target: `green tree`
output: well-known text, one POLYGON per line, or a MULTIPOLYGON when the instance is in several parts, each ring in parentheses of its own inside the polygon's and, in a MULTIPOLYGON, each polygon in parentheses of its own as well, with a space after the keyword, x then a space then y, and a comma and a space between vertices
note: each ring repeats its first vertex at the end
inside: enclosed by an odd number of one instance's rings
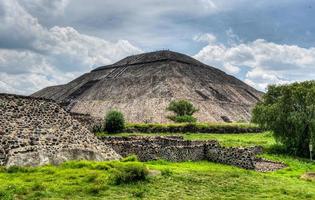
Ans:
POLYGON ((289 153, 301 156, 309 156, 309 144, 315 145, 313 134, 315 129, 315 81, 307 81, 305 82, 277 86, 273 85, 268 87, 268 91, 263 97, 262 102, 258 103, 253 110, 252 121, 267 129, 272 130, 276 140, 284 145, 289 153))
POLYGON ((115 133, 123 131, 123 130, 125 126, 125 122, 124 117, 122 113, 118 111, 113 110, 108 112, 105 118, 105 125, 104 123, 105 131, 107 131, 109 133, 115 133))
POLYGON ((198 109, 194 107, 192 103, 186 100, 180 100, 176 101, 171 101, 168 107, 167 108, 168 111, 171 111, 175 113, 175 115, 173 116, 168 116, 169 119, 176 122, 196 122, 196 117, 195 119, 192 115, 196 112, 198 111, 198 109))

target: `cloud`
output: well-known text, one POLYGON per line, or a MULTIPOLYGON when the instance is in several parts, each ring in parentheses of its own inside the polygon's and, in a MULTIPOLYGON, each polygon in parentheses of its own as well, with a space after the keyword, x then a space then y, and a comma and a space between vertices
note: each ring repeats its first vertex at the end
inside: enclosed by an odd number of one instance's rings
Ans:
POLYGON ((216 41, 216 37, 212 34, 208 33, 204 34, 199 34, 195 36, 194 36, 193 40, 200 42, 206 42, 210 44, 210 43, 214 43, 216 41))
POLYGON ((35 48, 46 53, 50 55, 52 63, 56 66, 65 70, 72 71, 78 70, 81 71, 85 69, 91 69, 96 66, 104 64, 109 64, 128 55, 132 53, 138 53, 142 52, 140 49, 135 47, 125 40, 120 40, 116 42, 109 42, 99 38, 81 34, 72 27, 58 27, 56 26, 48 30, 46 37, 41 40, 37 40, 34 44, 35 48))
POLYGON ((315 75, 315 48, 305 48, 294 45, 278 44, 266 41, 262 39, 258 39, 252 42, 230 45, 225 45, 217 43, 210 43, 200 50, 194 57, 209 64, 220 68, 230 73, 235 74, 239 73, 243 69, 245 74, 244 78, 245 82, 260 90, 264 90, 268 84, 281 84, 296 81, 300 81, 314 79, 315 75))
POLYGON ((45 86, 64 83, 96 66, 112 63, 128 55, 142 52, 168 48, 188 54, 199 51, 194 57, 234 75, 260 90, 264 90, 267 84, 274 83, 282 83, 310 79, 314 79, 314 39, 311 34, 315 29, 311 22, 314 17, 314 11, 309 7, 312 3, 289 0, 269 1, 263 1, 248 8, 249 0, 228 1, 224 0, 146 0, 124 1, 110 0, 41 0, 0 0, 0 91, 11 91, 16 93, 29 94, 45 86), (282 15, 274 14, 281 10, 282 15))
POLYGON ((19 0, 19 4, 24 7, 26 11, 36 17, 40 17, 38 16, 45 17, 51 17, 58 16, 64 14, 64 11, 68 4, 69 4, 70 0, 31 0, 33 1, 25 0, 19 0))
POLYGON ((166 48, 180 50, 180 45, 187 45, 182 43, 176 43, 176 40, 184 40, 189 41, 198 31, 189 27, 193 20, 197 20, 219 12, 221 8, 216 5, 217 3, 211 0, 136 0, 132 1, 112 0, 108 0, 104 1, 100 0, 71 0, 64 12, 64 16, 60 16, 58 20, 53 20, 53 24, 50 19, 42 19, 43 23, 50 25, 65 24, 74 27, 81 32, 95 35, 111 40, 115 40, 118 38, 123 38, 136 44, 142 48, 148 51, 156 50, 166 48))
MULTIPOLYGON (((0 23, 1 21, 0 32, 0 92, 11 92, 23 94, 29 94, 46 86, 64 83, 71 80, 76 76, 90 70, 94 67, 105 64, 109 64, 122 58, 128 55, 142 52, 142 50, 132 45, 129 41, 123 40, 119 40, 115 42, 107 41, 103 39, 81 33, 72 27, 66 27, 54 26, 49 29, 40 24, 37 19, 28 12, 18 1, 12 0, 4 0, 0 2, 0 8, 5 11, 3 16, 0 16, 0 23)), ((57 5, 64 4, 65 1, 56 0, 57 4, 52 1, 38 1, 32 3, 50 3, 52 7, 57 5)))
POLYGON ((234 74, 236 74, 240 72, 240 68, 236 66, 234 66, 229 63, 225 63, 224 65, 223 63, 223 67, 225 70, 226 71, 229 73, 234 74))

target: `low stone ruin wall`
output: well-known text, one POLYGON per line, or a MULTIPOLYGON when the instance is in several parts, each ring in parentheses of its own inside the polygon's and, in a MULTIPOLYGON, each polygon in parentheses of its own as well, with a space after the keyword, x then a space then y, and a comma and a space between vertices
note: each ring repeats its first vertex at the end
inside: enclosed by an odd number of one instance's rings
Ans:
POLYGON ((227 164, 247 169, 255 169, 256 155, 258 153, 262 153, 258 151, 257 152, 257 148, 246 148, 226 147, 217 146, 213 147, 209 146, 206 145, 206 151, 205 158, 210 161, 227 164))
POLYGON ((256 147, 250 148, 232 148, 222 147, 216 140, 204 141, 189 141, 185 140, 180 136, 166 136, 148 137, 138 136, 122 137, 108 136, 99 138, 107 145, 110 146, 118 153, 124 157, 133 154, 137 155, 141 161, 145 161, 161 159, 178 162, 181 161, 190 161, 205 160, 232 165, 248 169, 255 169, 256 154, 261 153, 261 149, 256 147))

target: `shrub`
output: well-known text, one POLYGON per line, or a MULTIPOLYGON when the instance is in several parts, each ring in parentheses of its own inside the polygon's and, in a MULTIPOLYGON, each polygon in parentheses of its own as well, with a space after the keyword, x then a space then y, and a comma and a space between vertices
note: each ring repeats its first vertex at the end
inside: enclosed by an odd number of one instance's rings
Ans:
POLYGON ((172 111, 178 116, 182 116, 187 115, 191 116, 192 115, 199 110, 195 108, 192 103, 186 100, 179 100, 177 101, 171 101, 168 107, 167 106, 167 110, 172 111))
POLYGON ((186 100, 179 100, 177 101, 171 101, 168 107, 167 108, 168 111, 171 111, 175 113, 175 114, 176 115, 167 117, 173 121, 181 123, 186 122, 196 122, 196 117, 195 119, 192 115, 199 110, 195 108, 192 103, 186 100))
POLYGON ((168 168, 166 169, 161 170, 161 175, 164 176, 170 176, 174 173, 169 169, 168 168))
POLYGON ((173 121, 179 123, 192 123, 196 122, 196 118, 192 116, 188 115, 185 115, 181 116, 169 116, 168 118, 173 121))
POLYGON ((91 162, 86 161, 82 160, 83 161, 69 161, 65 162, 60 165, 61 166, 64 168, 73 169, 89 168, 93 167, 92 166, 91 162))
POLYGON ((147 124, 141 123, 139 124, 127 124, 126 128, 125 128, 124 132, 141 133, 197 133, 255 133, 264 131, 259 126, 255 124, 245 123, 187 123, 165 124, 147 124))
POLYGON ((122 162, 126 162, 139 161, 137 155, 131 154, 133 155, 130 155, 127 157, 121 159, 120 161, 122 162))
POLYGON ((116 163, 116 164, 113 168, 109 170, 110 174, 110 175, 109 179, 112 184, 116 185, 130 183, 146 180, 147 177, 149 172, 147 168, 144 164, 140 163, 131 163, 125 162, 127 163, 116 163))
POLYGON ((92 132, 94 133, 98 133, 103 131, 104 129, 102 124, 94 124, 92 127, 92 132))
POLYGON ((315 140, 313 136, 313 133, 315 129, 315 81, 306 81, 306 82, 277 86, 273 85, 268 87, 268 92, 263 96, 263 101, 257 104, 253 111, 253 116, 252 121, 259 124, 262 127, 273 131, 273 134, 276 139, 285 146, 287 153, 291 153, 295 155, 304 156, 309 156, 309 144, 315 145, 315 140))
POLYGON ((35 172, 36 170, 36 168, 30 167, 25 167, 15 166, 11 166, 7 168, 6 171, 8 173, 20 173, 18 172, 23 173, 28 173, 35 172))
POLYGON ((275 145, 272 145, 269 147, 265 149, 265 153, 266 152, 270 154, 279 154, 277 155, 281 154, 279 155, 283 154, 287 154, 288 150, 284 145, 277 144, 273 144, 275 145))
POLYGON ((113 133, 122 132, 125 126, 125 123, 124 118, 122 113, 118 111, 111 111, 109 112, 108 112, 105 118, 105 125, 104 123, 105 131, 107 131, 109 133, 113 133))

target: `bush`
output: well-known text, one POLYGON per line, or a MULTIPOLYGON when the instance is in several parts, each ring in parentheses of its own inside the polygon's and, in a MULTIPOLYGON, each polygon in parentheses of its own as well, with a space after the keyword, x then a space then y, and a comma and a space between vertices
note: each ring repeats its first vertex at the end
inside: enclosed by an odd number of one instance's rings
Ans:
POLYGON ((252 121, 259 124, 262 127, 273 131, 275 139, 283 144, 287 152, 295 155, 304 156, 309 156, 309 144, 315 145, 315 140, 313 136, 315 129, 315 81, 306 81, 306 82, 277 86, 273 85, 268 87, 268 92, 263 96, 263 101, 257 104, 253 111, 253 116, 252 121))
POLYGON ((86 161, 82 160, 80 161, 69 161, 65 162, 60 165, 61 166, 64 168, 73 169, 89 168, 93 167, 92 166, 91 162, 86 161))
POLYGON ((96 124, 92 126, 92 132, 94 133, 98 133, 103 131, 104 129, 102 124, 96 124))
POLYGON ((109 179, 112 184, 116 185, 130 183, 146 180, 147 177, 149 172, 147 168, 144 164, 140 163, 131 163, 125 162, 127 163, 118 163, 111 169, 110 170, 110 175, 109 179))
POLYGON ((187 115, 191 116, 192 115, 199 110, 195 108, 192 103, 186 100, 179 100, 177 101, 171 101, 168 107, 167 106, 167 110, 174 112, 177 116, 182 116, 187 115))
POLYGON ((175 114, 176 115, 167 117, 173 121, 181 123, 186 122, 196 122, 196 117, 195 119, 192 115, 199 110, 195 108, 192 103, 186 100, 179 100, 177 101, 171 101, 168 107, 167 108, 168 111, 171 111, 175 113, 175 114))
POLYGON ((36 168, 32 167, 27 167, 15 166, 11 166, 7 168, 6 171, 8 173, 28 173, 35 172, 36 170, 36 168))
POLYGON ((130 155, 126 157, 121 159, 120 161, 123 162, 131 162, 134 161, 132 162, 139 161, 137 155, 133 154, 131 155, 130 155))
POLYGON ((161 170, 161 174, 162 176, 166 176, 167 177, 172 175, 174 173, 169 169, 168 168, 166 169, 161 170))
POLYGON ((165 124, 150 124, 141 123, 137 124, 127 124, 126 128, 125 128, 124 132, 137 133, 258 133, 264 131, 259 126, 255 124, 245 123, 187 123, 165 124))
POLYGON ((179 123, 192 123, 196 122, 196 118, 192 116, 186 115, 182 116, 169 116, 168 118, 173 121, 179 123))
POLYGON ((279 144, 276 144, 272 145, 264 150, 266 151, 264 152, 271 154, 275 154, 279 155, 284 154, 282 155, 287 154, 288 154, 288 150, 289 151, 284 145, 279 144))
POLYGON ((104 123, 105 131, 107 131, 109 133, 115 133, 122 132, 125 126, 125 123, 124 118, 122 113, 118 111, 111 111, 106 115, 105 120, 105 125, 104 123))

